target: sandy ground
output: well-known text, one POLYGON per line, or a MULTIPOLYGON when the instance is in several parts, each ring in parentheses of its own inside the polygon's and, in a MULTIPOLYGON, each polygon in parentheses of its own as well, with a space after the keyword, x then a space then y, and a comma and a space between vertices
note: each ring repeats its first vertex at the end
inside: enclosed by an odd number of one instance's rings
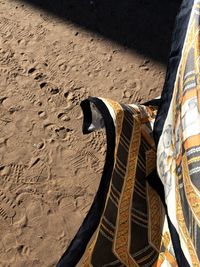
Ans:
POLYGON ((107 97, 128 103, 139 102, 153 98, 159 95, 162 88, 165 71, 165 67, 157 62, 137 54, 100 36, 61 20, 25 4, 13 1, 0 1, 0 238, 0 267, 53 267, 73 237, 89 208, 98 185, 104 161, 106 147, 104 133, 100 131, 84 137, 81 132, 82 114, 79 105, 80 101, 90 95, 95 96, 107 97))

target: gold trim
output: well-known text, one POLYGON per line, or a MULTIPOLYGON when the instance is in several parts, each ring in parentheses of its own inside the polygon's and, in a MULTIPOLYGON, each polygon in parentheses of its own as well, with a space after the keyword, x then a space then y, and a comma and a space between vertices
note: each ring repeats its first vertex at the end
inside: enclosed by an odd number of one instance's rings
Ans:
MULTIPOLYGON (((132 132, 131 142, 130 147, 128 161, 127 173, 124 179, 125 179, 121 195, 120 200, 118 211, 118 216, 115 235, 113 248, 114 252, 118 257, 126 266, 133 267, 137 267, 138 265, 134 259, 133 259, 129 253, 130 239, 130 214, 132 198, 132 195, 134 187, 134 180, 136 172, 137 162, 137 156, 139 151, 141 134, 141 125, 138 120, 134 120, 134 125, 132 132)), ((134 119, 134 114, 132 118, 134 119)))
POLYGON ((187 162, 187 158, 185 154, 184 153, 182 161, 183 175, 183 179, 185 191, 186 197, 189 203, 189 205, 191 208, 192 213, 196 220, 196 222, 199 226, 200 228, 200 198, 196 192, 195 191, 192 185, 190 180, 188 167, 187 162))
POLYGON ((179 223, 179 228, 181 232, 181 237, 182 237, 184 241, 187 246, 188 251, 190 255, 191 260, 194 267, 198 267, 199 265, 199 261, 197 256, 196 253, 195 249, 190 238, 188 230, 185 223, 183 212, 181 204, 181 201, 179 192, 178 179, 176 179, 176 211, 177 219, 179 223))

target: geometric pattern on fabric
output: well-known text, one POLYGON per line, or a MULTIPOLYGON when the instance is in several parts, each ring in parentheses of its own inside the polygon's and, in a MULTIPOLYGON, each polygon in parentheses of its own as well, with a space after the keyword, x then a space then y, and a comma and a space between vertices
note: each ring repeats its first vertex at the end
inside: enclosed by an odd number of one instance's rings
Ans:
POLYGON ((149 186, 146 178, 156 168, 156 156, 155 145, 152 136, 152 127, 157 111, 156 107, 148 107, 141 105, 126 105, 106 99, 101 99, 107 106, 113 117, 116 130, 115 155, 114 166, 110 181, 110 184, 104 210, 100 222, 92 239, 89 243, 82 258, 77 266, 87 267, 91 266, 98 267, 114 266, 118 267, 131 266, 136 267, 141 266, 145 267, 156 266, 177 266, 173 251, 169 232, 165 218, 164 211, 160 198, 153 188, 149 186))
POLYGON ((163 183, 165 191, 165 199, 168 209, 169 217, 179 235, 181 248, 190 266, 200 266, 200 74, 199 70, 200 64, 200 0, 195 0, 193 6, 185 40, 183 48, 182 55, 176 77, 172 99, 168 113, 158 145, 157 162, 158 174, 163 183), (171 203, 176 203, 172 207, 171 203))

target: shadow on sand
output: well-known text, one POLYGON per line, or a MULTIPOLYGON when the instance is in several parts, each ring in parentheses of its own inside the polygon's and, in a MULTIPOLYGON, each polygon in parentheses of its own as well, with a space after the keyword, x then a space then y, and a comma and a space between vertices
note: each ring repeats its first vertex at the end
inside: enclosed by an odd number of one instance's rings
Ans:
POLYGON ((147 57, 154 59, 161 63, 166 64, 170 46, 171 36, 174 24, 175 17, 181 2, 180 0, 115 0, 21 0, 23 1, 40 8, 57 16, 66 21, 70 21, 88 30, 95 32, 132 50, 147 57))

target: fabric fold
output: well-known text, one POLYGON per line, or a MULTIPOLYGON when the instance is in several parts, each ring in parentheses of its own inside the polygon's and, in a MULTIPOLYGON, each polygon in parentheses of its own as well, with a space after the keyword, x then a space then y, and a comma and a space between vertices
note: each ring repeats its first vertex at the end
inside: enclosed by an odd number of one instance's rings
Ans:
MULTIPOLYGON (((163 264, 171 262, 172 266, 177 266, 172 246, 169 232, 164 210, 159 194, 150 186, 148 180, 156 180, 156 152, 152 130, 157 110, 157 106, 147 105, 125 105, 109 99, 89 98, 81 103, 84 115, 83 132, 88 133, 96 129, 105 127, 107 136, 107 153, 104 170, 96 197, 87 216, 74 239, 67 250, 64 254, 57 266, 62 267, 67 266, 71 267, 76 266, 93 266, 97 267, 104 266, 167 266, 163 264), (111 142, 111 138, 113 143, 114 149, 110 150, 111 142)), ((157 103, 156 100, 150 103, 157 103)))
POLYGON ((175 78, 170 79, 170 86, 166 83, 161 100, 161 104, 154 130, 157 134, 160 130, 157 151, 157 170, 164 187, 165 193, 165 201, 167 209, 168 219, 174 249, 179 266, 200 266, 200 168, 200 112, 199 90, 200 86, 199 77, 199 60, 200 50, 199 46, 200 34, 200 0, 193 1, 183 1, 181 13, 179 14, 177 22, 179 23, 183 17, 187 21, 187 26, 176 25, 177 29, 181 27, 181 31, 184 36, 177 41, 182 43, 181 47, 177 47, 179 53, 173 52, 180 57, 176 64, 178 65, 176 70, 171 67, 167 70, 175 78), (170 94, 170 99, 166 99, 166 94, 170 94))
MULTIPOLYGON (((77 233, 58 263, 56 267, 61 267, 65 266, 69 267, 76 266, 85 251, 86 247, 98 225, 104 208, 106 198, 109 185, 110 178, 113 168, 114 162, 115 140, 115 128, 112 117, 105 103, 101 99, 95 98, 88 98, 81 103, 82 110, 84 115, 83 126, 83 133, 87 134, 95 130, 93 123, 95 124, 93 118, 91 106, 96 107, 95 112, 99 111, 99 118, 103 119, 105 130, 106 128, 107 149, 105 162, 100 184, 92 205, 87 215, 77 233)), ((93 112, 94 115, 94 109, 93 112)))

